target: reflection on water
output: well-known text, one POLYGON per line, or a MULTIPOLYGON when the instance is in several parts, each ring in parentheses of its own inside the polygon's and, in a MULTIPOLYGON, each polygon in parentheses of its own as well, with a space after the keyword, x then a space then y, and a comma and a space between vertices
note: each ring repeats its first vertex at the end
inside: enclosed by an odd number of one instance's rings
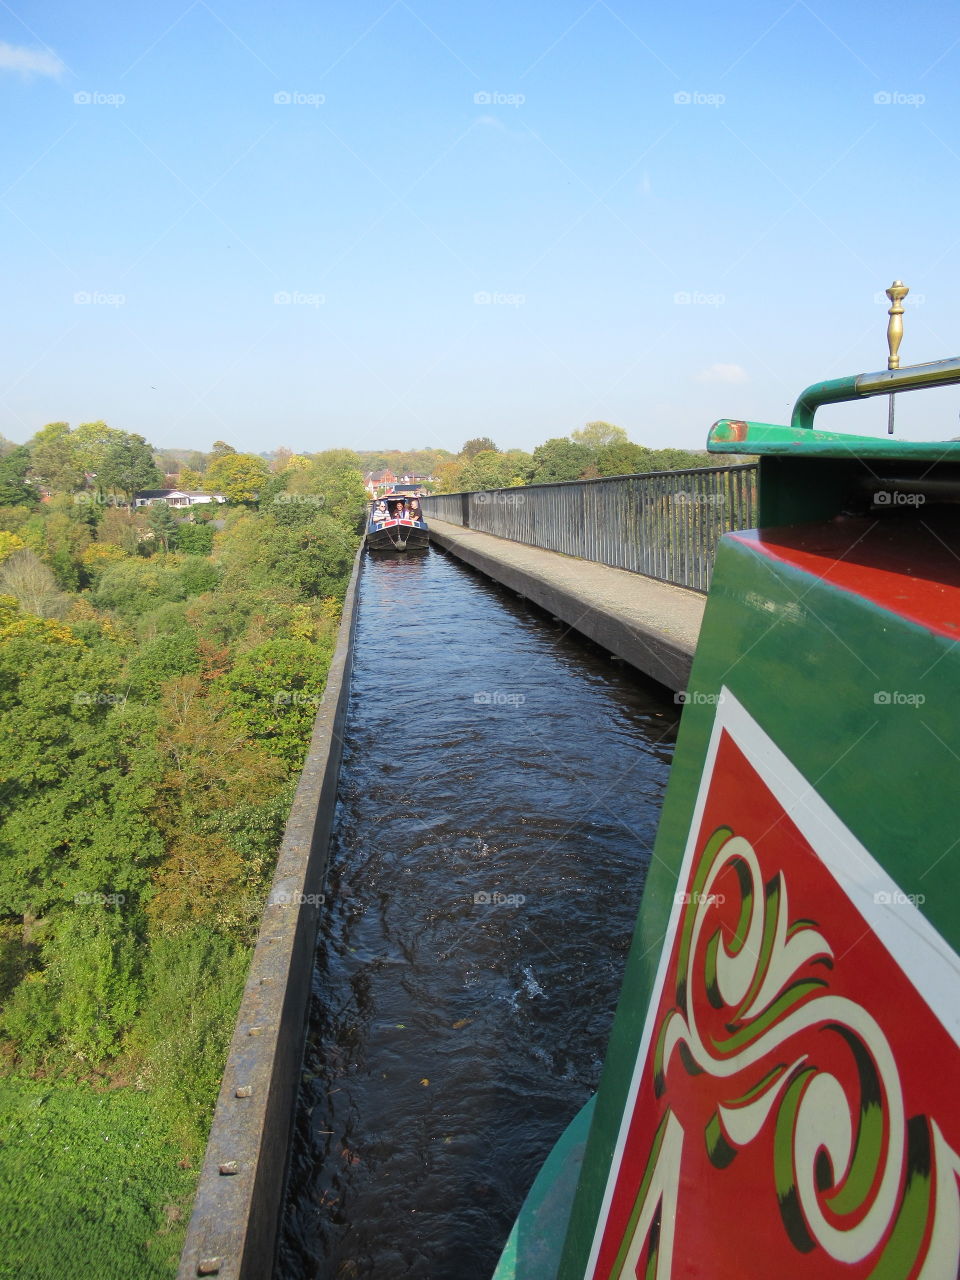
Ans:
POLYGON ((432 551, 425 558, 366 561, 362 577, 356 656, 338 813, 313 985, 311 1017, 278 1276, 437 1280, 488 1280, 521 1202, 553 1142, 596 1086, 673 748, 678 710, 631 671, 452 559, 432 551))

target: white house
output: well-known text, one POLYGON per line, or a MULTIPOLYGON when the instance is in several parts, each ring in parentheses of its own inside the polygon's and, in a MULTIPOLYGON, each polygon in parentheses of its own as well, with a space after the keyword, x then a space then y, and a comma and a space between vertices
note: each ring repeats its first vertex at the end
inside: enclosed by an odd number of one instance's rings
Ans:
POLYGON ((223 503, 227 501, 225 495, 219 492, 185 491, 174 489, 153 489, 140 491, 135 495, 134 507, 143 507, 164 500, 170 507, 179 508, 186 508, 212 502, 223 503))

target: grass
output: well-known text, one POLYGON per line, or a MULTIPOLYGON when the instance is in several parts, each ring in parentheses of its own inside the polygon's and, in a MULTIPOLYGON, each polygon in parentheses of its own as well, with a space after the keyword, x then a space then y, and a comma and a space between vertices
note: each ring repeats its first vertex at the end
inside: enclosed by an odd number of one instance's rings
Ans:
POLYGON ((126 1280, 133 1274, 140 1280, 167 1279, 175 1274, 198 1174, 180 1167, 181 1154, 152 1115, 150 1093, 126 1087, 103 1091, 75 1081, 37 1081, 13 1076, 0 1079, 0 1279, 12 1280, 126 1280))

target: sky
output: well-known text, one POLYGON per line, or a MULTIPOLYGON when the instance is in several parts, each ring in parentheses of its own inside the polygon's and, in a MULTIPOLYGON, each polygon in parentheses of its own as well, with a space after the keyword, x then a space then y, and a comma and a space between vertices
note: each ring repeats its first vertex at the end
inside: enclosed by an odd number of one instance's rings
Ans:
MULTIPOLYGON (((0 234, 0 433, 22 442, 46 422, 102 420, 163 446, 206 449, 219 438, 239 449, 451 448, 478 434, 523 449, 599 418, 621 425, 638 444, 700 448, 717 417, 786 422, 794 400, 809 382, 886 367, 887 288, 896 277, 907 283, 902 364, 960 355, 960 9, 938 5, 787 0, 671 5, 599 0, 352 0, 348 3, 151 0, 151 4, 0 0, 0 234)), ((960 436, 960 388, 899 395, 896 433, 906 440, 960 436)), ((821 410, 820 427, 883 435, 885 400, 821 410)))

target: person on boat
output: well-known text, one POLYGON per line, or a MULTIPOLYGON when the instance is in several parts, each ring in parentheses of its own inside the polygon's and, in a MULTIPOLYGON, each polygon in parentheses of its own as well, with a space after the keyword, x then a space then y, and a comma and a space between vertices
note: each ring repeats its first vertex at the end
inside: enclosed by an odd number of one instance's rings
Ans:
POLYGON ((399 521, 407 518, 405 503, 401 500, 398 504, 395 510, 395 516, 399 521))
POLYGON ((389 512, 386 504, 383 500, 379 500, 375 506, 373 514, 373 519, 375 523, 381 523, 389 519, 389 512))
POLYGON ((408 515, 409 519, 417 524, 423 519, 418 498, 411 498, 409 506, 408 515))

